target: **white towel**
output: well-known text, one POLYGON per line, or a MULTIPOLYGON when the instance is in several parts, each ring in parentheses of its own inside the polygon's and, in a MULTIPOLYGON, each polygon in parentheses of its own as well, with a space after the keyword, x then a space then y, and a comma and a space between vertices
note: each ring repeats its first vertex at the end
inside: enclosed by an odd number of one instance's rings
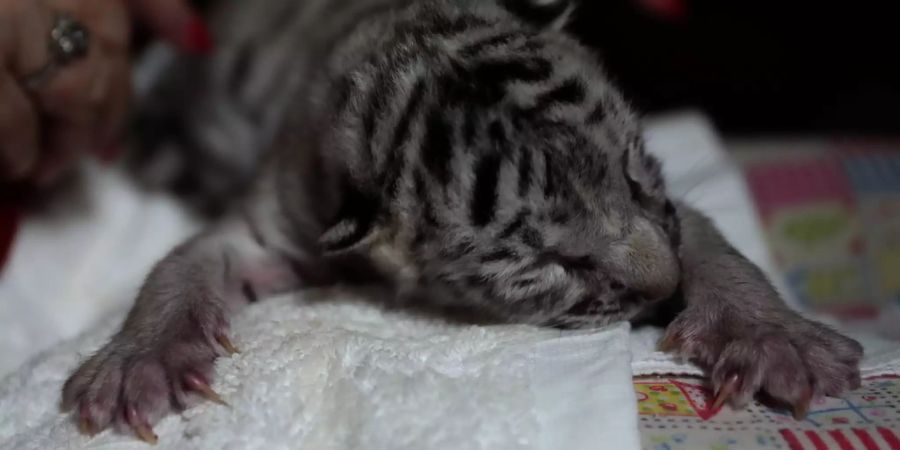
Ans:
MULTIPOLYGON (((479 326, 449 325, 437 319, 385 312, 340 293, 329 295, 343 301, 331 303, 301 304, 294 297, 283 297, 255 305, 233 323, 234 340, 242 353, 217 361, 215 388, 232 406, 205 404, 165 419, 156 428, 162 449, 352 449, 595 449, 601 441, 605 448, 638 449, 636 400, 630 386, 627 324, 623 324, 590 333, 569 333, 523 326, 479 326)), ((114 328, 110 324, 42 355, 0 384, 0 449, 104 448, 146 448, 133 437, 106 432, 92 439, 79 435, 69 417, 57 411, 60 384, 86 351, 96 348, 114 328)))

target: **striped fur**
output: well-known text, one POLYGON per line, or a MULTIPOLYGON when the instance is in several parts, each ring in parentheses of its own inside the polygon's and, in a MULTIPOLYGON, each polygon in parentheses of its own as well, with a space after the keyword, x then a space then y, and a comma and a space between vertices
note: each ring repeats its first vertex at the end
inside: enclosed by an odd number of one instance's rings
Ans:
POLYGON ((595 325, 630 317, 673 291, 679 273, 672 245, 678 235, 673 212, 666 199, 657 162, 643 152, 636 118, 606 78, 594 54, 559 30, 574 8, 569 2, 510 0, 343 0, 267 1, 265 7, 255 2, 231 3, 215 20, 222 47, 206 66, 184 67, 203 89, 190 92, 192 106, 179 115, 159 107, 163 117, 179 126, 181 145, 212 155, 241 154, 241 158, 220 157, 217 165, 201 160, 201 173, 231 165, 219 194, 226 202, 251 174, 247 160, 257 158, 262 147, 274 151, 261 177, 278 179, 281 206, 305 242, 314 241, 324 256, 352 253, 370 257, 388 273, 405 275, 394 279, 402 294, 482 307, 504 319, 565 326, 595 325), (640 270, 633 267, 635 239, 647 257, 640 270))

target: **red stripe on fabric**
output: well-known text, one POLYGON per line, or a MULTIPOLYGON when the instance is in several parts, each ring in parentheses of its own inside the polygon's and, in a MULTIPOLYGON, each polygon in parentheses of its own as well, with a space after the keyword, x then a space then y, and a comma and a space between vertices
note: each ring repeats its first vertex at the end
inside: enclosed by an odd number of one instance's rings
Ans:
POLYGON ((827 432, 839 445, 842 450, 855 450, 853 446, 847 439, 840 430, 831 430, 827 432))
POLYGON ((783 429, 779 431, 780 433, 785 440, 789 446, 791 450, 804 450, 804 448, 795 434, 791 430, 783 429))
POLYGON ((821 438, 815 431, 809 430, 805 432, 806 437, 812 442, 817 450, 828 450, 828 446, 826 444, 821 438))
POLYGON ((889 445, 892 450, 900 450, 900 441, 894 433, 889 429, 881 427, 878 427, 877 430, 882 437, 889 445))
POLYGON ((879 447, 866 430, 862 429, 858 429, 854 428, 852 430, 855 435, 860 439, 867 450, 879 450, 879 447))

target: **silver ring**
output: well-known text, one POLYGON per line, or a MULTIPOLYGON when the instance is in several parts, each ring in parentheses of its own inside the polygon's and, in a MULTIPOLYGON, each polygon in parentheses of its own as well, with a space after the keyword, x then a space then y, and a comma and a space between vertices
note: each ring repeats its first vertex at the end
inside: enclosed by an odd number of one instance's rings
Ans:
POLYGON ((25 87, 30 90, 37 90, 49 81, 58 70, 74 61, 85 57, 89 51, 90 34, 87 28, 67 13, 57 13, 54 24, 50 32, 50 39, 48 51, 50 61, 44 67, 24 80, 25 87))

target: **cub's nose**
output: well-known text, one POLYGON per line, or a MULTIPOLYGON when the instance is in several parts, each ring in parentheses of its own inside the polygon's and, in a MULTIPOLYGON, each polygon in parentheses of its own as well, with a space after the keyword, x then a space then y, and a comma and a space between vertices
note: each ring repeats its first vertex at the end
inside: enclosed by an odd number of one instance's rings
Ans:
POLYGON ((660 299, 672 296, 677 288, 681 276, 679 262, 668 238, 659 227, 644 219, 639 219, 632 223, 632 230, 622 238, 611 244, 604 259, 604 266, 610 274, 618 279, 630 289, 649 299, 660 299))

